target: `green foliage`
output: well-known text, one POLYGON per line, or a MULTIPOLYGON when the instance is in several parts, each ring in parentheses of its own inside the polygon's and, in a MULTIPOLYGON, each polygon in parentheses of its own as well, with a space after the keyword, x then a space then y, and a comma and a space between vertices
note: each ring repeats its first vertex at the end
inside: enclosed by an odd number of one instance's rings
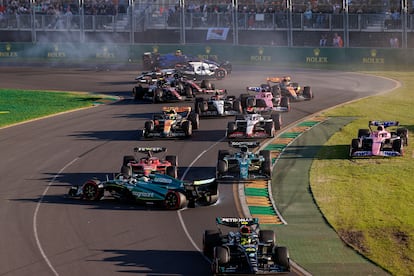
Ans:
POLYGON ((94 103, 103 98, 100 96, 91 96, 90 94, 62 92, 32 91, 4 89, 0 89, 0 127, 54 114, 70 110, 92 106, 94 103))
POLYGON ((414 275, 414 183, 413 179, 414 157, 412 141, 414 129, 414 98, 411 93, 410 87, 414 87, 414 77, 412 72, 378 72, 374 74, 396 79, 402 82, 402 86, 394 91, 377 96, 367 98, 328 111, 323 115, 330 116, 357 116, 356 120, 331 137, 312 164, 311 175, 311 189, 316 201, 327 220, 344 240, 362 254, 395 275, 414 275), (409 129, 409 144, 403 157, 351 159, 343 157, 348 155, 351 139, 356 137, 359 128, 368 128, 368 120, 398 120, 401 125, 409 129), (341 149, 333 151, 333 147, 341 149))

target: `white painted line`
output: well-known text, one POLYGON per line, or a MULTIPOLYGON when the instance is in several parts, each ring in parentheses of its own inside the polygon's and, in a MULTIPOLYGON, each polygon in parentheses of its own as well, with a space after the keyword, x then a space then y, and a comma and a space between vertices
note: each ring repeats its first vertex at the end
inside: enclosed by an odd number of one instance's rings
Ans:
POLYGON ((64 166, 53 178, 49 183, 43 192, 36 206, 35 211, 33 217, 33 229, 36 242, 38 248, 42 256, 42 257, 48 266, 55 276, 58 276, 59 274, 54 267, 47 256, 41 244, 38 233, 38 222, 37 220, 40 206, 43 201, 43 200, 49 189, 52 185, 56 179, 61 173, 63 171, 68 167, 79 159, 78 157, 73 160, 64 166))

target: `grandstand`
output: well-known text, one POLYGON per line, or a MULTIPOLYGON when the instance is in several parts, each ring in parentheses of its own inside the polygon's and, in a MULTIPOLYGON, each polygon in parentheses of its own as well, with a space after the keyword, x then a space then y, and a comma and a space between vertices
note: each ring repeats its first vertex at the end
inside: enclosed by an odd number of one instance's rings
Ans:
POLYGON ((343 47, 383 47, 414 48, 414 24, 413 1, 403 0, 308 0, 239 0, 174 1, 170 0, 75 0, 0 0, 0 42, 89 42, 152 43, 200 44, 205 42, 238 45, 267 45, 295 47, 334 47, 333 37, 336 32, 343 38, 343 47), (325 38, 326 43, 322 44, 321 38, 325 38))

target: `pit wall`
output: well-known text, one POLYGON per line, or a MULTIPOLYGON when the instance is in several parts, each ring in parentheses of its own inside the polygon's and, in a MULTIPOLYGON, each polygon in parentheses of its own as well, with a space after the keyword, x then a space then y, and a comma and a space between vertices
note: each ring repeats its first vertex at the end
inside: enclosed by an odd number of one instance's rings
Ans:
POLYGON ((227 60, 234 64, 246 65, 303 67, 314 68, 357 70, 407 70, 414 69, 414 49, 360 48, 352 48, 304 47, 296 48, 292 47, 252 46, 213 45, 162 45, 140 44, 68 43, 49 43, 45 44, 39 43, 0 43, 0 64, 21 63, 53 63, 72 64, 76 63, 87 64, 126 64, 137 65, 137 70, 140 66, 142 54, 148 52, 171 53, 179 49, 185 54, 207 59, 227 60))

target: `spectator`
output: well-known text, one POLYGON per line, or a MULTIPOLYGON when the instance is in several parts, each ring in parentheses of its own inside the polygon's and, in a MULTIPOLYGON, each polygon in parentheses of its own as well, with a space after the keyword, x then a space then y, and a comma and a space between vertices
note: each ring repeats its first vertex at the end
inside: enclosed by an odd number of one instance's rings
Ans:
POLYGON ((399 41, 397 37, 391 37, 390 40, 390 47, 393 48, 399 48, 399 41))
POLYGON ((320 39, 319 44, 320 47, 324 47, 327 46, 327 38, 326 34, 322 34, 320 39))
POLYGON ((343 46, 343 41, 340 35, 337 34, 339 33, 334 33, 334 35, 332 43, 334 47, 337 47, 342 48, 343 46))
POLYGON ((313 28, 312 15, 313 17, 312 13, 312 10, 309 8, 308 7, 304 13, 303 12, 304 19, 304 23, 305 27, 311 28, 312 26, 313 28))

